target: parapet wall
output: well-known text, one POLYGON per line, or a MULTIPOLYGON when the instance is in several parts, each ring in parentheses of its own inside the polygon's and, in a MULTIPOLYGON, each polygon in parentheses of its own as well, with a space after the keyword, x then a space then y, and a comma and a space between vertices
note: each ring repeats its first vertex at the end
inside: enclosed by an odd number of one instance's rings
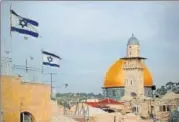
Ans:
POLYGON ((20 122, 20 113, 23 112, 28 112, 32 114, 35 120, 35 122, 50 122, 52 114, 52 110, 50 96, 50 86, 46 84, 38 83, 32 83, 22 82, 22 80, 20 78, 11 76, 1 76, 0 78, 2 89, 2 97, 1 95, 2 102, 3 118, 3 122, 20 122))
POLYGON ((2 104, 3 118, 3 122, 20 122, 20 90, 21 88, 20 81, 21 83, 20 78, 9 76, 2 76, 0 77, 1 87, 1 95, 2 93, 1 98, 2 104))

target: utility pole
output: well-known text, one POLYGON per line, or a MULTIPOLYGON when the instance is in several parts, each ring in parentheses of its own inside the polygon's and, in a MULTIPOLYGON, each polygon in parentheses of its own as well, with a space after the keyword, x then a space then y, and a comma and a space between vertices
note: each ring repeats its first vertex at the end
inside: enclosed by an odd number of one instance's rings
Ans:
POLYGON ((50 80, 51 78, 50 82, 51 92, 50 94, 52 94, 50 96, 52 100, 53 98, 53 93, 52 95, 53 91, 53 75, 56 75, 56 73, 50 73, 50 80))
POLYGON ((52 100, 52 92, 53 84, 52 86, 53 81, 52 80, 52 75, 54 74, 50 73, 51 81, 51 96, 50 94, 52 100))

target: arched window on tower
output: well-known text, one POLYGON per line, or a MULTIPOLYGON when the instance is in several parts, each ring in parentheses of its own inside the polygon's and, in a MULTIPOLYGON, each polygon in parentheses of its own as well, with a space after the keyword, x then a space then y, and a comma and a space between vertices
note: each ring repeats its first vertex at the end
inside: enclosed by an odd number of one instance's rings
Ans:
POLYGON ((131 86, 132 84, 132 79, 131 81, 131 86))

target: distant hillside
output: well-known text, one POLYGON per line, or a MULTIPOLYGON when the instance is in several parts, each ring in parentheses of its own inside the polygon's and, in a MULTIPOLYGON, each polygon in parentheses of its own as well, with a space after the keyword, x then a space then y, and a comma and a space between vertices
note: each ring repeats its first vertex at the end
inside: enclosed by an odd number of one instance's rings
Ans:
POLYGON ((57 99, 84 99, 89 98, 87 99, 94 98, 100 98, 98 99, 103 98, 103 95, 99 93, 100 94, 88 93, 57 93, 56 96, 57 99))
POLYGON ((64 101, 68 102, 69 101, 75 101, 88 99, 93 98, 93 99, 97 98, 100 99, 104 98, 102 94, 98 93, 100 94, 88 93, 57 93, 56 96, 56 98, 58 102, 58 104, 63 105, 64 105, 64 101))

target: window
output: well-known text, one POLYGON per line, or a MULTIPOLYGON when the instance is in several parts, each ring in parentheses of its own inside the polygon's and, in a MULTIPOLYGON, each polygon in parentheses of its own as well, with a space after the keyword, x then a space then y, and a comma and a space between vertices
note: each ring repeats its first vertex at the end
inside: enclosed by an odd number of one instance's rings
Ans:
POLYGON ((170 111, 170 106, 168 105, 162 105, 164 106, 160 106, 160 111, 162 112, 166 111, 170 111))
POLYGON ((116 90, 113 90, 112 93, 113 96, 116 96, 116 90))
POLYGON ((135 106, 133 109, 133 110, 136 114, 139 113, 139 106, 135 106))
POLYGON ((111 97, 112 95, 111 91, 108 91, 107 96, 107 97, 111 97))
POLYGON ((164 104, 163 109, 164 112, 166 110, 166 106, 164 104))
POLYGON ((131 81, 131 86, 132 84, 132 79, 131 81))
POLYGON ((168 104, 166 109, 168 110, 166 111, 170 111, 170 106, 168 104))
POLYGON ((27 112, 22 112, 20 116, 20 121, 23 122, 34 122, 34 119, 31 113, 27 112))
POLYGON ((155 109, 154 108, 154 106, 151 106, 151 110, 155 109))
POLYGON ((169 106, 163 105, 164 106, 160 106, 160 111, 162 112, 166 111, 170 111, 170 110, 169 106))

